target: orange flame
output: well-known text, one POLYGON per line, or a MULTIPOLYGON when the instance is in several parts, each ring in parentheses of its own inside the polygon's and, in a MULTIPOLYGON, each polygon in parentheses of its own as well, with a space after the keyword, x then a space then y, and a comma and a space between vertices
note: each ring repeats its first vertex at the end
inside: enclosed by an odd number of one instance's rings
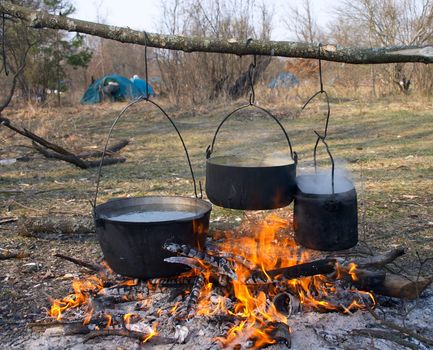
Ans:
POLYGON ((143 339, 143 343, 145 343, 149 341, 152 338, 157 335, 158 335, 157 328, 158 322, 156 322, 152 325, 152 329, 147 336, 143 339))
MULTIPOLYGON (((62 319, 62 314, 65 310, 77 307, 87 303, 89 298, 88 297, 89 292, 95 292, 100 290, 104 287, 101 279, 95 276, 91 276, 85 280, 75 280, 72 282, 72 286, 74 293, 67 296, 62 299, 58 299, 54 300, 50 310, 48 313, 49 316, 54 317, 58 320, 62 319)), ((90 318, 93 311, 91 307, 89 312, 90 318)), ((84 321, 87 321, 88 316, 84 321)))

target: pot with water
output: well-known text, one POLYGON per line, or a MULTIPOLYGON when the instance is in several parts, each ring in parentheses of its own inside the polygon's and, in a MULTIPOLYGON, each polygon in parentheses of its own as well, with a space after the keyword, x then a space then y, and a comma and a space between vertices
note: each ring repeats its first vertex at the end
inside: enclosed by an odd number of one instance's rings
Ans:
MULTIPOLYGON (((96 230, 105 261, 117 273, 127 276, 144 279, 173 276, 189 270, 185 265, 168 263, 163 260, 173 255, 163 249, 163 245, 168 242, 188 245, 200 250, 204 249, 205 241, 209 226, 210 213, 212 208, 211 204, 198 197, 195 179, 188 153, 182 137, 174 123, 161 107, 152 101, 147 101, 156 106, 170 122, 177 132, 185 151, 193 181, 195 197, 173 196, 155 196, 120 198, 110 200, 96 206, 101 172, 100 165, 93 207, 96 230)), ((115 120, 110 130, 106 143, 102 159, 104 158, 106 148, 113 129, 119 119, 128 108, 141 100, 137 100, 126 107, 115 120)))

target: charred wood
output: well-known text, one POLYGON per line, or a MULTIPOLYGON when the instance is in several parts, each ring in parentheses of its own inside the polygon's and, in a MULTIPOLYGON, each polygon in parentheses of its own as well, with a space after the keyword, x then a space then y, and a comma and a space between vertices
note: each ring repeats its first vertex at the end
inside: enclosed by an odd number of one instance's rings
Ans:
POLYGON ((189 319, 195 317, 195 312, 200 294, 205 282, 204 278, 201 274, 195 278, 195 281, 188 296, 188 300, 181 307, 178 312, 176 316, 177 319, 189 319))
POLYGON ((218 273, 225 275, 229 277, 234 280, 237 280, 237 276, 234 270, 234 264, 224 258, 210 255, 202 251, 200 251, 187 245, 181 245, 174 243, 167 243, 166 243, 163 248, 173 253, 175 253, 192 258, 198 259, 211 266, 217 269, 218 273))
POLYGON ((289 316, 298 312, 301 311, 301 305, 298 298, 295 298, 292 294, 285 292, 283 292, 278 294, 273 298, 272 302, 274 305, 277 311, 284 315, 289 316))
POLYGON ((373 271, 362 269, 357 268, 352 272, 349 267, 341 267, 341 265, 338 269, 338 277, 348 281, 357 288, 361 290, 371 290, 383 284, 387 274, 383 271, 373 271))
POLYGON ((320 274, 327 274, 331 273, 335 271, 335 267, 337 260, 333 259, 322 259, 324 260, 319 260, 287 267, 277 269, 268 271, 266 273, 260 270, 253 271, 251 275, 247 281, 248 284, 265 283, 270 282, 268 276, 273 280, 277 280, 283 278, 287 280, 303 277, 312 276, 320 274))
POLYGON ((164 260, 165 262, 172 263, 183 264, 193 269, 201 271, 205 268, 203 264, 200 264, 200 261, 196 259, 188 257, 178 256, 174 257, 165 258, 164 260))
POLYGON ((85 337, 83 342, 85 343, 91 340, 99 337, 108 336, 117 336, 126 337, 139 340, 143 342, 147 337, 151 337, 146 341, 154 345, 171 344, 175 343, 175 339, 160 336, 156 335, 153 336, 139 332, 134 331, 122 330, 111 330, 98 330, 92 331, 85 337))
POLYGON ((137 301, 142 300, 150 294, 149 289, 147 283, 141 280, 138 284, 130 286, 126 285, 118 285, 111 287, 107 287, 100 290, 97 295, 98 298, 104 298, 113 302, 113 303, 117 303, 129 301, 137 301))
POLYGON ((190 285, 194 284, 195 279, 195 275, 190 277, 173 277, 157 278, 148 280, 147 282, 153 286, 158 287, 175 287, 173 288, 190 285))
POLYGON ((289 348, 291 347, 291 338, 289 326, 281 322, 272 322, 267 325, 271 327, 271 331, 269 332, 269 336, 278 344, 282 344, 289 348))

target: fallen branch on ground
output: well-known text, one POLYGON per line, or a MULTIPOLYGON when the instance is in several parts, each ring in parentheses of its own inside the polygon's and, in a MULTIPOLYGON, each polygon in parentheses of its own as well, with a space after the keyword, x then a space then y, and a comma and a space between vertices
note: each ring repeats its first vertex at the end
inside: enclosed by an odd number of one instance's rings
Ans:
MULTIPOLYGON (((105 151, 106 156, 111 156, 115 153, 116 153, 129 144, 129 140, 125 139, 123 139, 117 143, 107 148, 106 153, 105 151)), ((103 151, 96 151, 92 152, 82 152, 76 155, 79 156, 77 157, 84 159, 82 158, 102 157, 103 153, 103 151)))
POLYGON ((16 217, 2 217, 4 218, 0 218, 0 225, 3 224, 8 223, 15 222, 19 219, 16 217))
MULTIPOLYGON (((83 169, 87 169, 92 168, 99 167, 100 163, 100 160, 92 161, 86 161, 81 159, 77 156, 73 155, 67 155, 61 154, 47 150, 40 146, 34 142, 32 142, 33 146, 36 150, 47 158, 52 159, 56 159, 65 161, 75 165, 83 169)), ((126 158, 113 158, 104 158, 102 165, 109 165, 126 162, 126 158)))
POLYGON ((380 254, 369 257, 359 259, 355 260, 357 267, 362 268, 369 268, 376 267, 374 268, 382 267, 392 262, 399 257, 405 254, 405 247, 398 247, 391 250, 380 254))
MULTIPOLYGON (((47 158, 56 159, 70 163, 82 169, 86 169, 98 167, 100 164, 100 160, 90 161, 83 160, 80 156, 73 153, 56 144, 50 142, 24 128, 21 129, 13 125, 10 120, 0 117, 0 124, 27 138, 31 139, 33 147, 47 158)), ((109 155, 114 153, 126 146, 130 142, 126 140, 122 140, 109 148, 109 155)), ((103 160, 102 165, 110 165, 125 162, 126 158, 114 158, 108 157, 103 160)), ((84 154, 84 158, 88 158, 98 154, 103 155, 99 152, 90 153, 88 152, 84 154)))
POLYGON ((400 332, 406 334, 406 335, 418 340, 419 341, 430 346, 433 346, 433 339, 428 338, 416 333, 416 332, 406 327, 400 326, 390 321, 386 320, 382 318, 371 308, 367 305, 366 308, 373 317, 383 325, 389 328, 400 332))
POLYGON ((55 253, 54 256, 68 261, 80 266, 84 267, 94 272, 98 272, 104 269, 102 266, 94 263, 88 262, 76 258, 70 257, 59 253, 55 253))

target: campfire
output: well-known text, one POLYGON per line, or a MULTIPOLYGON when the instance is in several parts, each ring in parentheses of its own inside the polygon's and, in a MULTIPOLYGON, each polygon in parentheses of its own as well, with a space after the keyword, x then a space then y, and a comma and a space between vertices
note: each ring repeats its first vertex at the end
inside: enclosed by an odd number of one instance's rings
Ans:
POLYGON ((296 333, 296 325, 290 322, 291 316, 297 313, 318 312, 337 312, 350 315, 357 310, 373 310, 377 302, 372 290, 380 290, 382 294, 387 294, 386 275, 383 271, 366 270, 365 268, 384 265, 404 253, 403 249, 397 249, 381 255, 353 260, 339 256, 320 256, 318 252, 310 252, 298 246, 290 234, 292 230, 292 221, 272 214, 260 222, 244 222, 236 232, 223 232, 223 239, 208 242, 205 251, 167 241, 164 248, 173 255, 165 261, 184 264, 192 268, 188 272, 175 277, 145 280, 127 279, 116 274, 103 262, 99 264, 64 257, 95 272, 86 278, 73 281, 72 285, 73 293, 53 302, 46 318, 42 323, 57 322, 69 327, 67 332, 86 334, 86 340, 105 335, 119 335, 135 338, 144 343, 149 342, 156 344, 187 342, 193 330, 191 326, 195 320, 222 325, 224 333, 215 335, 210 341, 209 348, 223 348, 236 349, 249 348, 258 349, 277 343, 291 347, 291 334, 296 333))

